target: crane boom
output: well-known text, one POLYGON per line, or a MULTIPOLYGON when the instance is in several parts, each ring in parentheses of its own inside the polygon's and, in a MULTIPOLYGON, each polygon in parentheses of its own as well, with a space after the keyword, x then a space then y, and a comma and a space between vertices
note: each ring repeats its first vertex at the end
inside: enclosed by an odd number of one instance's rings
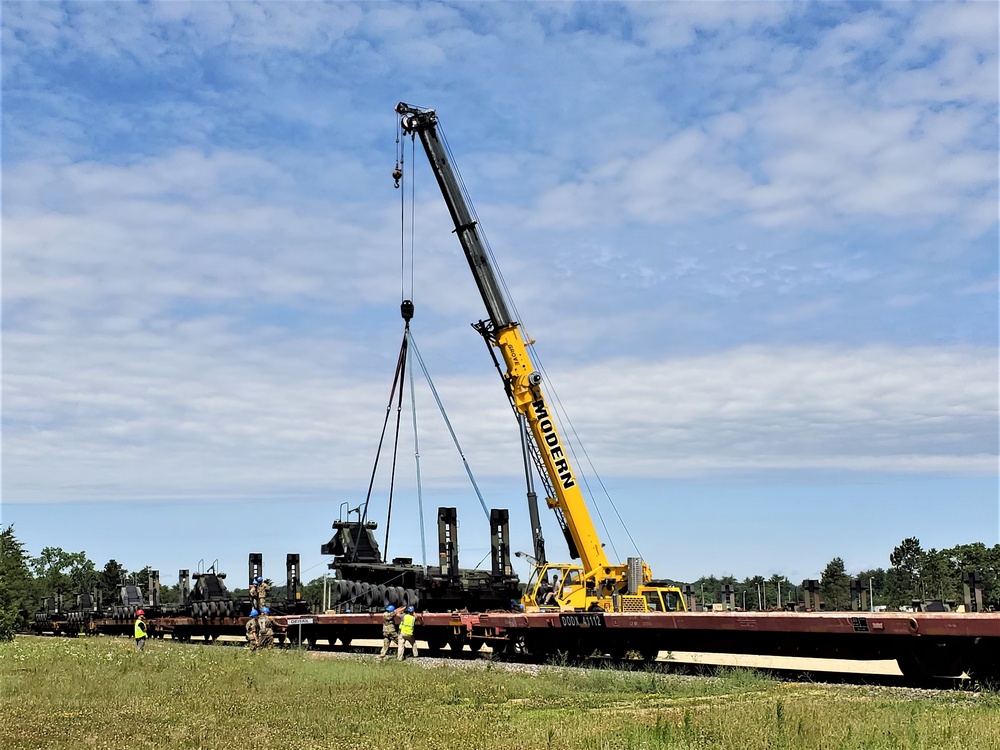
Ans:
POLYGON ((525 418, 554 490, 555 504, 566 520, 572 543, 586 570, 611 568, 585 503, 573 468, 560 438, 553 416, 541 388, 541 376, 532 363, 519 323, 514 320, 482 241, 478 227, 438 133, 436 113, 432 110, 420 109, 401 103, 395 109, 400 114, 403 131, 419 137, 450 213, 467 260, 486 307, 492 327, 491 337, 503 360, 514 406, 525 418))
MULTIPOLYGON (((532 361, 520 324, 514 319, 484 244, 475 218, 438 131, 436 111, 399 103, 396 107, 403 133, 419 137, 451 216, 458 237, 487 310, 489 321, 476 327, 500 353, 506 370, 503 376, 512 405, 528 427, 526 434, 541 465, 546 485, 553 495, 545 500, 559 520, 567 539, 571 557, 580 557, 580 566, 566 564, 544 566, 544 557, 535 570, 544 577, 549 568, 563 574, 563 581, 557 605, 611 610, 620 595, 630 594, 648 612, 647 598, 652 595, 659 603, 656 607, 683 608, 683 601, 678 606, 679 590, 670 588, 671 604, 659 596, 668 589, 643 587, 652 577, 650 569, 640 558, 631 558, 629 565, 614 565, 609 562, 589 512, 569 456, 563 446, 556 423, 541 386, 542 378, 532 361), (575 580, 571 588, 569 579, 571 574, 575 580)), ((526 593, 525 601, 534 601, 535 593, 526 593)))

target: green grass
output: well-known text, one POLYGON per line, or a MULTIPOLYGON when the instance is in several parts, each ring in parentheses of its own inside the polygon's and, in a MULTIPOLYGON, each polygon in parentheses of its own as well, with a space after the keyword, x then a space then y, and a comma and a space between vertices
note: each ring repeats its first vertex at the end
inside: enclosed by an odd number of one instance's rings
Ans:
POLYGON ((739 748, 935 748, 952 747, 999 748, 1000 698, 994 693, 940 693, 916 697, 898 690, 780 683, 750 671, 734 670, 709 678, 691 678, 662 672, 584 671, 554 666, 534 676, 493 668, 424 667, 410 662, 377 664, 370 658, 328 659, 294 649, 252 654, 237 648, 150 642, 144 654, 132 653, 130 640, 108 638, 78 639, 19 638, 0 647, 0 749, 77 748, 289 748, 461 748, 465 750, 532 748, 739 748))

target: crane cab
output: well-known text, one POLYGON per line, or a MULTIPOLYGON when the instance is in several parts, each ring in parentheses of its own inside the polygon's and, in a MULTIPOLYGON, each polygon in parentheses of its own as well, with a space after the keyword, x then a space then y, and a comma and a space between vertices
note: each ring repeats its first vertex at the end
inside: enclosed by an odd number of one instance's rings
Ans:
POLYGON ((587 589, 583 568, 578 565, 553 563, 535 567, 525 587, 521 602, 526 611, 587 610, 587 589))
POLYGON ((581 565, 550 563, 535 568, 526 584, 521 601, 525 611, 591 611, 597 609, 608 611, 645 613, 656 612, 682 612, 687 610, 681 590, 675 586, 641 584, 634 594, 621 594, 614 597, 597 597, 592 579, 585 578, 585 573, 581 565))
POLYGON ((653 612, 665 612, 686 611, 685 601, 679 587, 659 587, 641 586, 638 593, 645 601, 646 611, 653 612))

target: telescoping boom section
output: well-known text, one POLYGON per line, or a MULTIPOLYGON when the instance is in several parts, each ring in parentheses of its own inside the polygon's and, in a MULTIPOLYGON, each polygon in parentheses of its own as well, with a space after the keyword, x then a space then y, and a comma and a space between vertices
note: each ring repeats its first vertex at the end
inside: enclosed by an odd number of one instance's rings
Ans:
MULTIPOLYGON (((547 503, 555 512, 566 535, 571 557, 579 557, 580 564, 539 564, 525 595, 524 604, 532 607, 541 605, 537 586, 547 584, 550 569, 562 582, 549 601, 554 606, 610 610, 621 606, 621 597, 633 598, 639 606, 645 601, 642 594, 653 574, 643 562, 638 576, 634 567, 630 586, 629 565, 613 564, 608 560, 586 505, 573 465, 560 436, 555 420, 542 388, 542 378, 532 361, 521 327, 514 319, 486 249, 472 211, 438 131, 438 119, 435 111, 399 103, 396 108, 403 132, 419 137, 451 216, 457 234, 488 313, 488 324, 479 328, 499 351, 505 368, 504 379, 514 408, 525 418, 535 454, 541 462, 550 492, 547 503)), ((671 597, 676 607, 683 608, 683 597, 671 597)))

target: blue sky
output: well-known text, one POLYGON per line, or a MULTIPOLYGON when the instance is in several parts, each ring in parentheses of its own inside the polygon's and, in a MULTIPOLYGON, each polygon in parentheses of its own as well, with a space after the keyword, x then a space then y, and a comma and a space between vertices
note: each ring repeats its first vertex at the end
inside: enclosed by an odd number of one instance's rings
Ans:
MULTIPOLYGON (((342 503, 357 504, 366 492, 400 339, 400 194, 392 185, 398 100, 436 109, 520 316, 565 412, 563 432, 578 434, 594 512, 613 558, 641 552, 658 575, 690 580, 704 574, 816 576, 834 555, 854 570, 887 564, 891 547, 910 535, 933 547, 998 539, 997 12, 996 3, 183 3, 3 3, 3 516, 33 553, 50 544, 165 573, 216 559, 239 580, 248 551, 262 551, 268 571, 280 579, 285 552, 301 552, 307 579, 325 568, 319 550, 342 503)), ((493 366, 470 326, 484 311, 423 156, 406 146, 406 203, 413 202, 413 332, 489 506, 511 508, 514 547, 530 550, 517 433, 493 366)), ((487 553, 488 526, 425 385, 417 383, 417 407, 427 528, 439 503, 459 506, 462 564, 473 565, 487 553)), ((400 459, 390 555, 420 557, 411 436, 406 432, 400 459)), ((564 553, 553 518, 544 518, 551 557, 564 553)), ((384 516, 387 481, 377 480, 372 513, 384 516)))

